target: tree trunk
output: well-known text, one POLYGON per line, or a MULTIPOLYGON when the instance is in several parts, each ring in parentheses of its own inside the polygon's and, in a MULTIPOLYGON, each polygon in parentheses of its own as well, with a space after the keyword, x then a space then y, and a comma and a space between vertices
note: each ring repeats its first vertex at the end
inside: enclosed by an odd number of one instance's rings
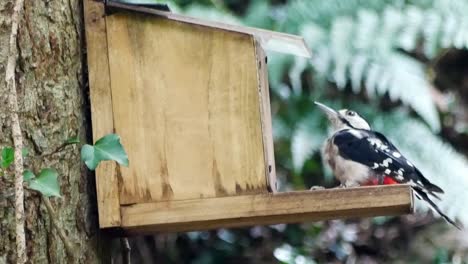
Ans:
MULTIPOLYGON (((79 146, 69 146, 53 153, 69 137, 78 136, 82 142, 90 140, 88 96, 83 65, 85 65, 82 0, 40 0, 38 1, 26 1, 19 30, 18 41, 19 58, 16 73, 20 120, 25 146, 30 152, 25 160, 25 168, 38 173, 42 167, 50 167, 58 170, 62 198, 50 198, 56 211, 59 223, 63 228, 74 246, 77 258, 74 263, 94 263, 101 262, 97 239, 98 231, 94 179, 87 171, 80 160, 79 146)), ((25 198, 27 253, 30 263, 70 263, 62 242, 52 226, 45 207, 37 193, 25 190, 25 198)), ((10 168, 0 179, 0 263, 14 263, 16 258, 15 235, 13 175, 10 168)), ((0 5, 0 76, 5 76, 5 68, 8 49, 8 41, 11 28, 10 19, 13 10, 14 0, 1 0, 0 5)), ((0 146, 12 146, 9 112, 6 99, 7 92, 4 79, 0 77, 0 146)))

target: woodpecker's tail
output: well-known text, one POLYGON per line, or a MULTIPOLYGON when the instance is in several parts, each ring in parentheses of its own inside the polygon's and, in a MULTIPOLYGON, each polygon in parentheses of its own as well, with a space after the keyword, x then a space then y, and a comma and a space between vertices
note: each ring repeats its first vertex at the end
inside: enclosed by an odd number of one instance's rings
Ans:
POLYGON ((442 218, 460 230, 462 229, 456 222, 451 219, 441 211, 438 207, 428 196, 427 192, 424 190, 418 187, 413 187, 413 189, 415 192, 415 194, 418 199, 426 201, 430 206, 432 208, 440 214, 442 218))
POLYGON ((415 173, 416 171, 417 179, 421 182, 414 184, 417 186, 412 186, 418 188, 422 191, 422 190, 426 190, 426 192, 439 200, 441 200, 440 197, 435 193, 441 193, 443 194, 444 192, 440 187, 432 183, 427 179, 426 179, 420 171, 416 168, 415 169, 415 173))

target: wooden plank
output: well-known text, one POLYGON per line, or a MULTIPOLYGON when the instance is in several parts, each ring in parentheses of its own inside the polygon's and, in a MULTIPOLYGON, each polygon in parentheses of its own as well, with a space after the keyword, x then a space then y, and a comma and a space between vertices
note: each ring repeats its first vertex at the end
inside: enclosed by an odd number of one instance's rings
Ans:
POLYGON ((108 1, 108 7, 116 9, 131 11, 155 16, 181 22, 188 23, 195 25, 219 29, 255 36, 258 38, 261 44, 265 49, 309 58, 311 57, 310 51, 305 44, 304 39, 299 36, 256 28, 242 26, 222 23, 220 22, 204 20, 187 16, 177 14, 169 12, 161 11, 145 7, 126 4, 113 1, 108 1))
POLYGON ((253 36, 210 28, 134 13, 119 12, 108 17, 107 22, 112 93, 116 132, 120 135, 129 155, 131 164, 130 168, 121 168, 122 182, 120 197, 121 204, 201 198, 267 192, 265 166, 263 150, 255 51, 253 36))
POLYGON ((283 193, 250 195, 230 197, 149 203, 139 204, 122 207, 122 228, 129 234, 135 233, 188 231, 221 228, 284 223, 292 223, 354 217, 366 217, 384 215, 397 215, 411 213, 413 209, 413 198, 411 188, 406 185, 395 185, 337 189, 332 189, 313 191, 303 191, 283 193))
POLYGON ((266 168, 269 191, 273 192, 277 192, 277 185, 273 138, 273 130, 272 125, 271 112, 268 77, 267 58, 265 53, 258 40, 255 38, 255 43, 258 68, 257 71, 258 75, 261 104, 262 133, 263 137, 264 153, 265 158, 266 162, 266 168))
MULTIPOLYGON (((91 107, 93 138, 97 139, 109 133, 113 133, 114 131, 112 103, 110 85, 109 69, 107 47, 106 28, 103 4, 92 0, 84 0, 84 5, 85 27, 86 31, 87 51, 91 107)), ((120 208, 117 173, 117 168, 114 162, 103 162, 96 170, 96 180, 97 196, 99 216, 99 223, 101 228, 120 226, 120 208)))

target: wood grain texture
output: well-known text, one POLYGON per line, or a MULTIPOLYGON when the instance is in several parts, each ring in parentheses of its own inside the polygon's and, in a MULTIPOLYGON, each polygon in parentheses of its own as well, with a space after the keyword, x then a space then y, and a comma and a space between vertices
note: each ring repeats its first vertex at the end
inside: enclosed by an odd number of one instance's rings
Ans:
POLYGON ((188 231, 256 225, 302 222, 354 217, 365 217, 385 215, 397 215, 411 213, 413 209, 413 198, 411 188, 406 185, 394 185, 338 189, 332 189, 313 191, 302 191, 285 193, 248 195, 232 197, 211 198, 211 199, 160 202, 139 204, 122 207, 122 228, 129 234, 137 234, 153 232, 171 232, 188 231))
MULTIPOLYGON (((113 114, 109 70, 107 47, 106 27, 103 4, 90 0, 84 0, 84 11, 86 35, 90 93, 93 136, 95 140, 109 133, 114 133, 113 114)), ((117 167, 114 162, 104 162, 97 167, 96 172, 96 182, 99 216, 99 223, 101 228, 120 226, 120 211, 119 192, 117 174, 117 167)))
POLYGON ((271 111, 268 78, 267 57, 258 39, 255 39, 255 44, 258 68, 257 70, 258 74, 260 96, 261 102, 262 132, 263 138, 264 154, 266 162, 267 184, 271 192, 277 192, 277 185, 273 138, 273 132, 271 115, 271 111))
POLYGON ((121 204, 214 197, 267 192, 263 151, 255 48, 252 36, 133 13, 119 13, 107 17, 110 69, 115 128, 128 152, 130 160, 130 168, 121 168, 122 182, 120 197, 121 204))

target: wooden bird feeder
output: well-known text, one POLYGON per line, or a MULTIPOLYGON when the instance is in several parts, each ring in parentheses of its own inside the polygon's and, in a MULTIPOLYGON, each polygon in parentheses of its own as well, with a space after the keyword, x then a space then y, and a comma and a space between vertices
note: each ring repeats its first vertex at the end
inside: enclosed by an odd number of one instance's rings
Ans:
POLYGON ((112 2, 103 3, 85 0, 85 20, 87 41, 93 133, 95 138, 114 132, 120 135, 130 160, 130 167, 121 167, 112 162, 101 163, 96 172, 96 179, 100 228, 120 228, 125 234, 160 231, 182 231, 251 225, 298 222, 350 217, 405 214, 412 211, 412 193, 407 185, 277 193, 276 182, 265 48, 291 53, 300 56, 310 56, 301 37, 257 29, 205 21, 158 10, 112 2))

